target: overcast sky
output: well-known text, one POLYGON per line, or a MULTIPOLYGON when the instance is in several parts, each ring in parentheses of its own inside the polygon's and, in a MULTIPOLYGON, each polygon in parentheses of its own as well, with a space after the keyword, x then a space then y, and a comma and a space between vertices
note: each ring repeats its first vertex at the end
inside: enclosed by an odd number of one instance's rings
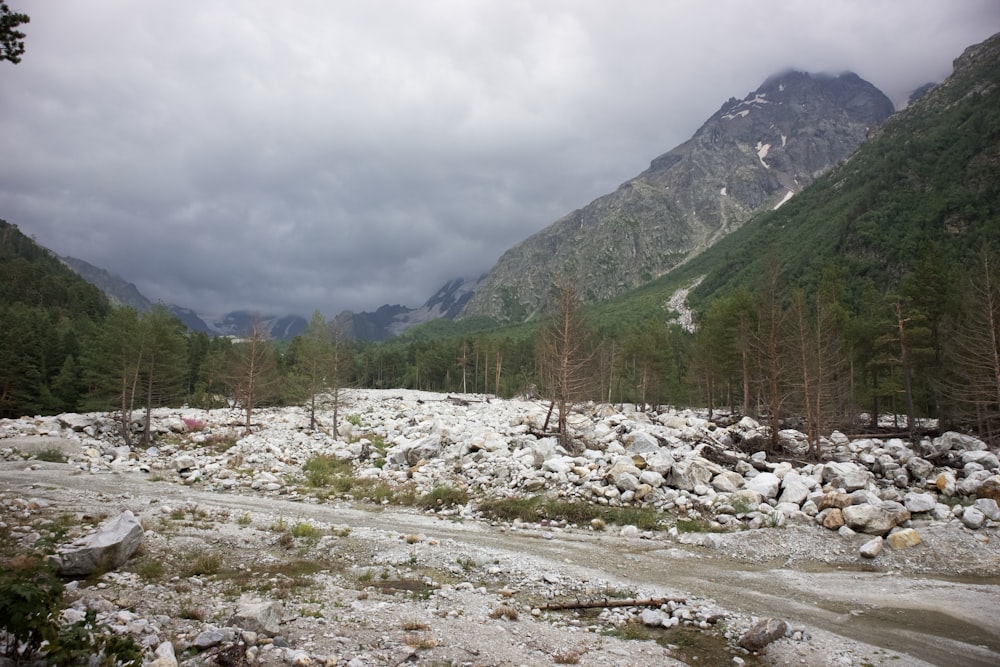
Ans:
POLYGON ((208 315, 241 308, 271 314, 373 310, 384 303, 418 306, 449 279, 489 271, 503 251, 645 169, 651 159, 684 141, 731 96, 742 98, 771 74, 787 68, 829 72, 854 71, 901 104, 920 83, 943 80, 964 48, 1000 31, 998 0, 687 0, 373 0, 136 2, 132 0, 9 0, 10 7, 31 15, 22 64, 0 63, 0 216, 58 253, 78 257, 135 283, 148 298, 186 306, 208 315))

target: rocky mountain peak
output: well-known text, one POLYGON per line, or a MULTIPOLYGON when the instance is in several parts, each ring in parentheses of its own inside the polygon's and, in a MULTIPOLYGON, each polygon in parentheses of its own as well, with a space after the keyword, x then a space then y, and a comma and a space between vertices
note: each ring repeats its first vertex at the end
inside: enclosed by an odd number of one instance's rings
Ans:
POLYGON ((759 211, 778 206, 856 150, 893 111, 892 102, 874 86, 853 73, 830 75, 789 70, 774 75, 742 99, 731 98, 697 130, 691 139, 652 160, 648 169, 610 193, 571 213, 506 252, 463 311, 463 315, 480 314, 510 321, 544 310, 549 287, 558 275, 568 273, 578 279, 587 301, 608 299, 655 279, 735 229, 759 211))

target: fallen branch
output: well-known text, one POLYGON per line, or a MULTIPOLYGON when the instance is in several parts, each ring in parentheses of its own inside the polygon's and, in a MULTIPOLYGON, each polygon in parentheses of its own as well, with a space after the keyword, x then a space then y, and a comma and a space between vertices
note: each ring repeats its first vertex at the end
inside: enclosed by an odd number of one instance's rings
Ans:
POLYGON ((658 607, 671 602, 682 604, 686 603, 686 598, 652 598, 640 600, 632 599, 619 599, 611 600, 606 598, 598 601, 579 601, 567 603, 555 603, 537 606, 538 610, 547 611, 604 608, 633 607, 658 607))

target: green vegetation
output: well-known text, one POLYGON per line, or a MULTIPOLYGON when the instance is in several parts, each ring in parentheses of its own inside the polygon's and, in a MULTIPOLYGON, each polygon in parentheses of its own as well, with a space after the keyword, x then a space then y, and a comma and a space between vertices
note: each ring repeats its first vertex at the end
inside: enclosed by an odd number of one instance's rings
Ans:
POLYGON ((634 507, 612 507, 593 504, 583 501, 568 501, 553 499, 542 494, 525 498, 512 498, 488 499, 481 502, 478 509, 485 516, 506 521, 519 520, 527 522, 537 522, 541 520, 560 520, 579 525, 591 524, 595 520, 618 525, 633 525, 642 530, 657 530, 663 527, 660 523, 661 515, 652 508, 634 507))
POLYGON ((353 471, 351 463, 337 458, 331 455, 320 454, 312 457, 303 464, 302 469, 306 476, 307 485, 314 488, 321 488, 331 486, 338 478, 349 477, 353 471))
POLYGON ((469 500, 468 492, 464 489, 460 489, 446 485, 441 485, 436 487, 429 492, 420 497, 418 504, 425 509, 443 509, 466 504, 469 500))
MULTIPOLYGON (((132 637, 119 635, 96 621, 96 612, 88 611, 84 619, 65 626, 59 623, 59 614, 63 606, 63 585, 49 563, 37 557, 20 557, 7 564, 0 575, 0 627, 24 646, 23 657, 27 663, 41 658, 46 665, 65 666, 84 664, 97 658, 97 664, 138 667, 142 664, 143 649, 132 637)), ((15 655, 15 665, 19 663, 15 655)))

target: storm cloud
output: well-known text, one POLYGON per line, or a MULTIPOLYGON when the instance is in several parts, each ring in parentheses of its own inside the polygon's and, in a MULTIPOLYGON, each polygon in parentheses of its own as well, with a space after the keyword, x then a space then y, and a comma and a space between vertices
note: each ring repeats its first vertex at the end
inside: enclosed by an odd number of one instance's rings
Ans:
POLYGON ((962 50, 1000 30, 1000 7, 995 0, 772 1, 446 0, 300 1, 204 0, 194 3, 139 3, 122 0, 14 2, 11 9, 31 14, 22 64, 0 63, 0 216, 57 253, 79 257, 135 283, 147 297, 213 314, 240 308, 272 314, 371 310, 387 302, 418 306, 448 279, 485 273, 504 250, 645 169, 650 160, 686 139, 731 96, 742 97, 775 72, 789 68, 818 72, 854 71, 902 105, 914 87, 943 79, 962 50))

